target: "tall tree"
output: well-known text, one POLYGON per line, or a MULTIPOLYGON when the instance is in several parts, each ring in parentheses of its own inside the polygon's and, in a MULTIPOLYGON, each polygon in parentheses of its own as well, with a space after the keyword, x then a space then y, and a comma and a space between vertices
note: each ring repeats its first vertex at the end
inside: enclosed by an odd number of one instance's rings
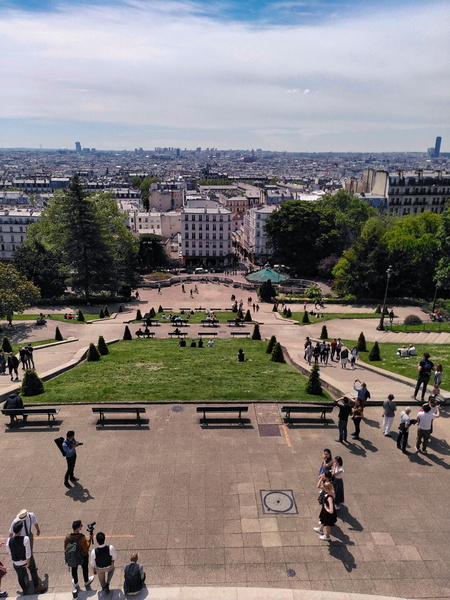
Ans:
POLYGON ((11 316, 15 313, 21 313, 26 308, 33 305, 39 300, 40 294, 38 288, 21 275, 14 266, 10 264, 0 263, 0 317, 4 317, 11 316))
POLYGON ((57 297, 63 294, 66 288, 67 277, 68 275, 67 270, 61 262, 60 256, 44 245, 34 234, 35 228, 35 223, 28 228, 27 235, 27 239, 15 251, 13 257, 13 263, 19 272, 37 286, 40 290, 41 294, 44 298, 57 297))
POLYGON ((141 268, 152 270, 165 267, 168 263, 168 258, 163 245, 162 244, 162 237, 155 234, 142 234, 139 238, 139 260, 141 268))
POLYGON ((51 201, 36 225, 34 232, 53 253, 57 252, 69 275, 69 282, 75 290, 81 290, 88 299, 94 292, 104 290, 116 292, 122 284, 134 285, 136 255, 137 249, 135 240, 125 225, 125 215, 121 214, 115 200, 108 194, 87 194, 76 174, 71 180, 69 188, 51 201))
POLYGON ((450 293, 450 223, 450 206, 441 214, 441 222, 436 235, 436 240, 439 252, 439 258, 436 271, 435 282, 440 289, 450 293))

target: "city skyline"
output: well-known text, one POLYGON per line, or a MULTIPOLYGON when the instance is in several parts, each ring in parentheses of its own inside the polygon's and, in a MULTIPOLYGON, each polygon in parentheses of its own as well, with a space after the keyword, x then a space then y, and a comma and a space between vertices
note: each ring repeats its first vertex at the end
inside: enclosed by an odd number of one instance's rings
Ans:
POLYGON ((156 2, 101 0, 92 5, 34 0, 8 2, 0 0, 0 64, 5 84, 0 111, 0 147, 71 147, 77 139, 85 146, 105 150, 154 146, 241 148, 299 152, 365 152, 426 151, 437 135, 443 137, 443 153, 449 136, 450 73, 448 28, 450 12, 446 3, 399 1, 393 10, 389 2, 295 1, 156 2))

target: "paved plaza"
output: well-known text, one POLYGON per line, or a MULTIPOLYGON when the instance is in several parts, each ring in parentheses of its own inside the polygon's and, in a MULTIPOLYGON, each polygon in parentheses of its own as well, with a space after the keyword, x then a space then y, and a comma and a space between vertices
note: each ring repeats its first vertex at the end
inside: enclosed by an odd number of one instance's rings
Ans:
MULTIPOLYGON (((1 540, 5 541, 10 523, 22 507, 37 513, 42 535, 35 539, 35 555, 40 577, 49 583, 48 597, 71 599, 71 577, 64 564, 63 541, 74 519, 97 522, 96 531, 103 531, 118 551, 118 568, 127 562, 130 552, 136 550, 147 571, 148 590, 137 598, 178 599, 196 598, 304 600, 350 599, 349 593, 383 597, 449 599, 450 521, 448 503, 450 497, 448 411, 436 422, 429 454, 402 455, 392 438, 381 435, 381 407, 367 408, 359 441, 344 445, 337 443, 336 411, 329 426, 310 423, 287 428, 282 422, 278 404, 249 404, 250 426, 200 426, 195 407, 168 400, 168 404, 146 405, 149 423, 140 429, 133 425, 116 424, 100 429, 89 405, 62 406, 55 428, 34 425, 14 430, 0 427, 0 456, 1 540), (317 474, 325 446, 344 458, 346 498, 330 543, 321 541, 313 530, 319 514, 317 474), (52 440, 73 428, 84 445, 79 449, 76 473, 80 480, 71 491, 63 487, 65 461, 52 440), (286 513, 276 513, 278 503, 286 513)), ((116 321, 94 325, 59 324, 64 337, 76 334, 80 341, 36 353, 37 370, 42 373, 66 362, 89 341, 95 341, 100 333, 110 340, 122 336, 127 313, 122 313, 116 321)), ((350 374, 332 366, 321 373, 346 391, 355 377, 363 374, 375 399, 382 399, 388 390, 406 398, 412 393, 408 384, 362 368, 350 374)), ((265 339, 274 333, 298 361, 306 331, 317 338, 321 325, 304 328, 278 322, 269 305, 262 305, 258 316, 265 339)), ((250 293, 215 284, 200 284, 196 306, 227 306, 232 292, 245 300, 250 293)), ((170 289, 141 291, 141 312, 160 305, 176 308, 183 307, 180 286, 170 289)), ((348 339, 364 330, 367 340, 376 339, 375 322, 340 321, 348 339)), ((10 569, 1 586, 13 597, 18 587, 16 575, 3 547, 0 558, 10 569)), ((117 568, 111 584, 113 600, 123 598, 121 573, 117 568)), ((80 591, 80 600, 96 594, 99 587, 95 579, 92 592, 80 591)), ((47 332, 31 333, 46 338, 56 323, 49 323, 47 332)), ((335 330, 329 321, 328 330, 333 336, 335 330)))

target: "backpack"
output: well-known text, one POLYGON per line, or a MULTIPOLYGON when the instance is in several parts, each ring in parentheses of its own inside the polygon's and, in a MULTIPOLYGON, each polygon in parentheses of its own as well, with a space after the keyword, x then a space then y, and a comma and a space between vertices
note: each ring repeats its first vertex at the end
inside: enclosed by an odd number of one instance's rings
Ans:
POLYGON ((129 564, 125 567, 124 580, 124 590, 125 594, 139 592, 142 588, 142 582, 140 568, 138 564, 133 562, 129 564))
POLYGON ((55 443, 59 449, 61 453, 65 458, 66 456, 66 452, 65 452, 63 447, 64 439, 63 437, 59 437, 54 440, 55 443))
POLYGON ((432 369, 434 365, 432 362, 427 360, 424 365, 423 368, 423 376, 426 377, 430 377, 431 375, 432 369))
POLYGON ((70 536, 66 538, 68 542, 65 551, 65 560, 66 564, 70 567, 76 567, 82 565, 84 558, 81 547, 78 542, 84 534, 79 534, 77 538, 74 538, 70 536))

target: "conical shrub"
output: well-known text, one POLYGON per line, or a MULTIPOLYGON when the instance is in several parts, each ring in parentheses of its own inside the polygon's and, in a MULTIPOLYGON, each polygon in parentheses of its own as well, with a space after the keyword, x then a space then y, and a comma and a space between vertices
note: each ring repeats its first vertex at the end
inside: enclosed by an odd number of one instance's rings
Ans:
POLYGON ((77 317, 77 321, 82 322, 86 321, 83 313, 81 309, 79 309, 78 312, 77 317))
POLYGON ((276 336, 274 335, 272 335, 268 343, 267 350, 266 348, 266 353, 271 354, 275 345, 277 342, 276 336))
POLYGON ((155 309, 153 307, 150 309, 149 316, 150 318, 154 318, 156 315, 155 309))
POLYGON ((2 348, 4 352, 9 353, 13 351, 12 346, 7 336, 4 336, 2 342, 2 348))
POLYGON ((247 310, 246 315, 245 313, 244 321, 247 322, 252 322, 252 318, 251 315, 250 310, 247 310))
POLYGON ((367 351, 367 347, 365 337, 363 332, 361 332, 358 338, 357 345, 357 350, 360 352, 365 352, 367 351))
POLYGON ((328 326, 324 325, 322 327, 321 336, 320 334, 320 339, 324 340, 328 339, 328 334, 327 327, 328 326))
POLYGON ((308 324, 310 323, 309 316, 307 311, 304 311, 304 313, 302 319, 302 324, 308 324))
POLYGON ((126 326, 124 331, 123 340, 132 340, 132 335, 128 326, 126 326))
POLYGON ((164 311, 162 305, 160 305, 158 309, 158 313, 163 313, 164 311))
POLYGON ((99 312, 99 317, 100 319, 104 319, 105 317, 105 315, 102 307, 99 312))
POLYGON ((21 394, 28 397, 32 396, 36 396, 44 393, 44 386, 42 380, 38 376, 34 369, 27 369, 24 375, 21 388, 21 394))
POLYGON ((55 332, 55 341, 63 341, 63 337, 58 326, 57 325, 55 332))
POLYGON ((142 320, 142 316, 141 311, 140 309, 137 309, 136 315, 136 319, 137 321, 141 321, 142 320))
POLYGON ((272 352, 271 360, 274 362, 284 363, 285 362, 281 345, 279 342, 276 342, 272 352))
POLYGON ((252 340, 261 340, 261 335, 259 325, 257 322, 254 326, 253 332, 252 335, 252 340))
POLYGON ((97 348, 100 355, 104 356, 109 354, 109 350, 108 345, 107 345, 103 336, 99 336, 97 348))
POLYGON ((319 372, 320 374, 319 366, 316 364, 314 364, 311 369, 305 389, 306 393, 310 395, 322 395, 323 393, 320 381, 319 372))
POLYGON ((278 312, 278 306, 276 302, 273 306, 272 312, 278 312))
POLYGON ((378 342, 375 342, 374 345, 371 350, 368 357, 370 361, 381 361, 380 351, 379 347, 378 342))
POLYGON ((100 354, 95 345, 96 344, 90 343, 89 346, 87 354, 87 360, 88 362, 92 362, 99 361, 100 359, 100 354))
POLYGON ((286 314, 286 318, 291 318, 292 316, 292 312, 290 308, 287 308, 286 314))
POLYGON ((118 312, 120 313, 124 312, 123 306, 121 305, 119 305, 119 307, 118 312))
POLYGON ((104 310, 104 314, 106 318, 109 318, 110 316, 110 312, 108 306, 105 306, 104 310))
POLYGON ((380 304, 378 304, 375 310, 375 314, 381 314, 381 308, 380 304))

